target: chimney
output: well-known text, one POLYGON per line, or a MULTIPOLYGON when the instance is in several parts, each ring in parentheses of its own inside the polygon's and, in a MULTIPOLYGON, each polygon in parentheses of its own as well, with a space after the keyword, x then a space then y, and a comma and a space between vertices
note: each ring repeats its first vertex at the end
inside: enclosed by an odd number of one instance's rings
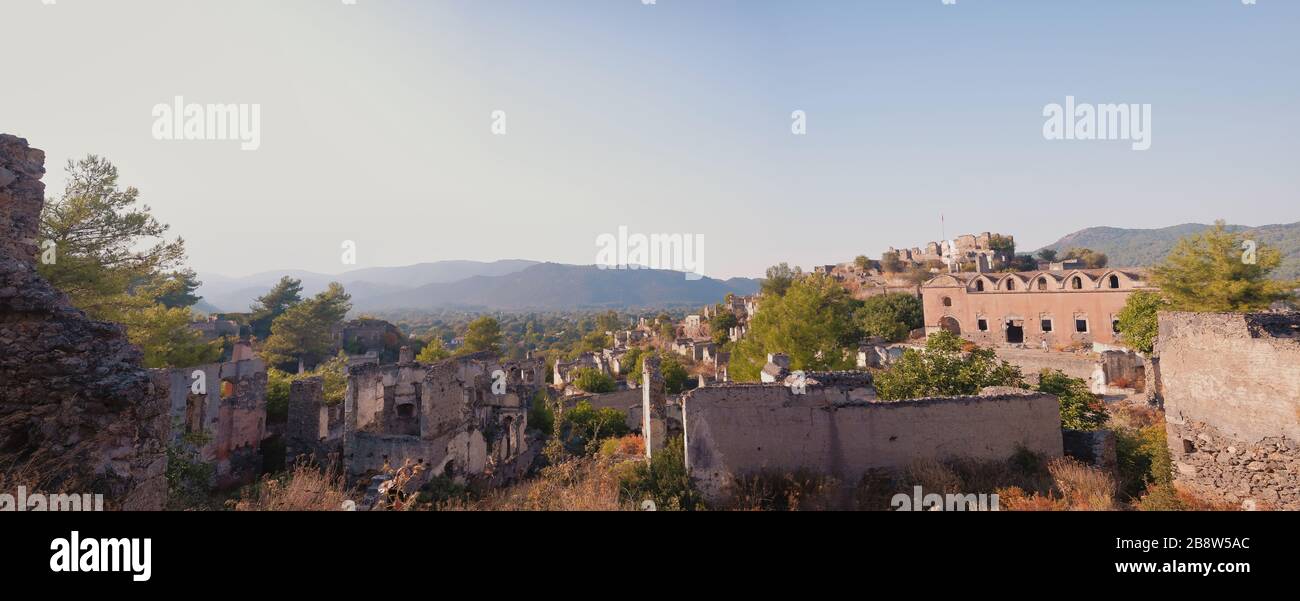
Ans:
POLYGON ((399 357, 398 364, 409 364, 414 362, 414 354, 409 346, 401 346, 399 353, 399 357))

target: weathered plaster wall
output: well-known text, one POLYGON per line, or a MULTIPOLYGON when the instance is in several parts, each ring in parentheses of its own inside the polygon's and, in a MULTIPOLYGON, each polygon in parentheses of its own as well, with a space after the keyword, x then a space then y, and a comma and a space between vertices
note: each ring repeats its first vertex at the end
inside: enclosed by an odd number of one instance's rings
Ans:
POLYGON ((1005 459, 1022 447, 1052 458, 1062 455, 1059 404, 1054 396, 1011 389, 991 389, 981 396, 926 399, 889 403, 836 404, 819 390, 810 388, 807 394, 797 395, 784 385, 732 385, 695 390, 683 398, 688 468, 705 497, 713 501, 723 500, 734 477, 769 470, 784 472, 803 469, 832 476, 845 485, 854 485, 871 469, 901 469, 917 459, 962 457, 977 459, 1005 459))

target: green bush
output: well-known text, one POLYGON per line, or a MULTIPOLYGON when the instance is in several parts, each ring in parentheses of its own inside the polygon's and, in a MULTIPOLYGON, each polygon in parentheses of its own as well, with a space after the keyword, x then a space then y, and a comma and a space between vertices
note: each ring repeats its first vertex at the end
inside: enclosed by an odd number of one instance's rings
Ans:
POLYGON ((657 510, 694 510, 702 507, 702 503, 692 486, 685 465, 684 437, 678 436, 669 439, 661 450, 655 453, 650 462, 638 461, 631 470, 620 476, 620 499, 639 508, 646 500, 653 501, 657 510))
POLYGON ((550 406, 549 399, 544 391, 539 391, 533 398, 527 419, 528 429, 541 432, 548 436, 552 434, 554 427, 555 416, 554 412, 550 406))
POLYGON ((876 387, 880 399, 889 401, 941 396, 974 395, 989 386, 1025 387, 1019 368, 997 358, 996 353, 991 349, 976 347, 968 352, 962 352, 966 342, 951 332, 941 331, 930 336, 923 351, 909 349, 892 368, 876 375, 876 387))
POLYGON ((1161 487, 1172 486, 1173 478, 1172 458, 1166 443, 1166 432, 1162 423, 1135 429, 1119 429, 1115 431, 1120 490, 1131 499, 1139 498, 1148 490, 1155 490, 1161 487))
POLYGON ((558 428, 564 449, 571 454, 582 455, 592 455, 599 451, 601 442, 608 438, 620 438, 629 432, 626 414, 611 408, 594 409, 588 401, 580 401, 574 408, 564 411, 560 418, 558 428))
POLYGON ((1063 428, 1085 431, 1091 431, 1099 429, 1105 425, 1108 419, 1104 404, 1097 396, 1093 394, 1084 380, 1071 377, 1057 370, 1044 369, 1040 374, 1039 391, 1057 396, 1060 404, 1060 412, 1063 428))
POLYGON ((578 371, 572 382, 574 386, 583 391, 589 393, 596 394, 612 392, 615 390, 615 382, 613 378, 607 374, 594 368, 583 368, 578 371))

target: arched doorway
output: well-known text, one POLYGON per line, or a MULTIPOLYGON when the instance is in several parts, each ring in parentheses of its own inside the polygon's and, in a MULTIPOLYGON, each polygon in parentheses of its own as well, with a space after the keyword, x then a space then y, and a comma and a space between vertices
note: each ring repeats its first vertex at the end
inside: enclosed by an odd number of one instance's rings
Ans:
POLYGON ((947 331, 959 336, 961 335, 961 328, 959 322, 954 318, 950 316, 943 316, 938 323, 941 330, 947 331))

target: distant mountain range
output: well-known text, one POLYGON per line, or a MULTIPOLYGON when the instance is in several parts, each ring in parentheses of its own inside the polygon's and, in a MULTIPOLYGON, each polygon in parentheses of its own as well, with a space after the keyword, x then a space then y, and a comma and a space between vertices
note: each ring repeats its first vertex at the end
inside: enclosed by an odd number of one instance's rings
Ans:
MULTIPOLYGON (((1097 227, 1089 228, 1067 235, 1048 247, 1062 253, 1072 248, 1088 248, 1107 254, 1110 266, 1123 267, 1148 267, 1156 264, 1165 258, 1180 238, 1205 231, 1214 226, 1203 224, 1184 224, 1158 229, 1130 229, 1110 227, 1097 227)), ((1246 232, 1249 238, 1257 240, 1260 244, 1277 248, 1283 255, 1282 265, 1274 274, 1279 279, 1300 279, 1300 223, 1254 226, 1228 225, 1228 230, 1246 232)))
POLYGON ((302 281, 304 297, 324 291, 331 282, 341 282, 352 296, 354 303, 375 297, 412 289, 429 284, 454 282, 477 276, 499 276, 517 272, 538 264, 534 261, 516 260, 505 260, 494 262, 458 261, 444 261, 399 267, 366 268, 335 275, 331 275, 299 270, 269 271, 238 278, 231 278, 214 274, 199 274, 202 285, 197 292, 203 299, 200 308, 213 307, 225 312, 244 312, 283 277, 288 276, 302 281))
POLYGON ((593 267, 515 260, 490 263, 455 261, 429 263, 404 267, 363 269, 335 276, 295 270, 268 272, 242 278, 200 275, 204 285, 198 291, 207 305, 231 312, 243 311, 285 275, 303 280, 304 295, 317 293, 335 281, 341 282, 352 296, 355 311, 458 309, 491 311, 613 309, 683 305, 688 306, 719 302, 729 293, 748 295, 758 291, 759 280, 743 278, 687 280, 682 272, 658 270, 604 270, 593 267))

